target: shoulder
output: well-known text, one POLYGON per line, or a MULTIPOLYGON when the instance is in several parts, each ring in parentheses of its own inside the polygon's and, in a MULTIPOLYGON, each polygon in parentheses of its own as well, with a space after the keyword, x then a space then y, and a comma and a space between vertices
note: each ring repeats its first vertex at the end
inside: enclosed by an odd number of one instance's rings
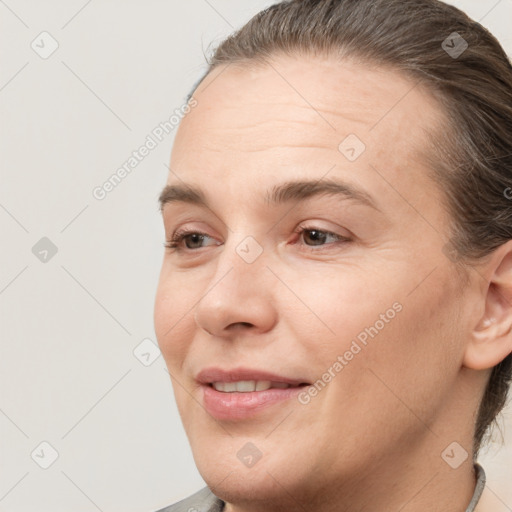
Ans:
POLYGON ((224 502, 215 496, 208 487, 205 487, 192 495, 174 504, 159 510, 156 512, 221 512, 224 507, 224 502))

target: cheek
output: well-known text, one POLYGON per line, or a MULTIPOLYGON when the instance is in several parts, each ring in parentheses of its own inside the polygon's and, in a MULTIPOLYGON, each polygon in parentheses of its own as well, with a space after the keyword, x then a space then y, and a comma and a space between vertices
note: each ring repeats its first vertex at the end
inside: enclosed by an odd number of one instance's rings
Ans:
POLYGON ((190 287, 182 285, 178 279, 172 279, 162 272, 156 294, 154 308, 154 322, 155 332, 159 346, 168 368, 174 367, 182 362, 185 356, 188 345, 193 335, 193 324, 194 305, 197 300, 190 287))
MULTIPOLYGON (((409 295, 397 296, 403 309, 370 341, 360 364, 366 372, 367 391, 362 393, 367 396, 368 402, 379 400, 390 411, 394 410, 413 411, 416 416, 424 421, 428 421, 448 395, 460 368, 461 349, 461 336, 458 332, 458 305, 456 291, 449 285, 451 277, 438 275, 409 295), (369 395, 374 389, 374 399, 369 395)), ((383 416, 391 414, 384 409, 379 413, 383 416)), ((423 424, 417 422, 419 429, 423 424)), ((412 416, 409 421, 415 421, 412 416)))
MULTIPOLYGON (((307 308, 300 304, 300 308, 292 312, 293 319, 289 318, 289 323, 300 327, 296 328, 297 340, 305 340, 323 360, 324 365, 349 349, 353 340, 358 340, 361 346, 378 336, 383 335, 401 314, 398 310, 403 309, 400 303, 401 294, 399 286, 386 282, 378 282, 378 276, 372 275, 354 267, 344 271, 330 272, 324 275, 311 276, 298 282, 295 278, 295 294, 302 299, 307 308), (304 333, 315 334, 309 336, 304 333)), ((286 296, 287 305, 297 303, 296 298, 286 296)))
MULTIPOLYGON (((357 408, 365 409, 379 402, 400 407, 400 398, 420 409, 424 406, 430 411, 448 390, 459 369, 461 334, 457 335, 458 293, 454 286, 450 286, 454 276, 438 274, 411 293, 418 272, 411 271, 410 278, 395 279, 391 282, 375 275, 370 279, 357 279, 355 274, 345 274, 344 279, 326 279, 323 287, 308 285, 305 281, 297 284, 297 295, 307 298, 309 312, 295 315, 294 329, 297 339, 302 339, 307 347, 308 359, 315 370, 316 378, 334 382, 327 393, 337 402, 354 397, 358 400, 357 408)), ((379 407, 375 414, 387 415, 386 411, 379 407)))

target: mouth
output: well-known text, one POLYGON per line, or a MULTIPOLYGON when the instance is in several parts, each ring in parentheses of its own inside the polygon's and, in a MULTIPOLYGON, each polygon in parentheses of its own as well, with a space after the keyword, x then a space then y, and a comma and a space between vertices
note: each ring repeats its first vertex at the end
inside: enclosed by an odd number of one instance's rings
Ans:
POLYGON ((202 401, 207 412, 218 420, 228 420, 232 421, 246 419, 260 413, 264 410, 277 413, 279 410, 270 406, 280 403, 298 395, 306 387, 311 384, 303 378, 298 379, 258 370, 242 368, 238 368, 231 370, 225 370, 218 368, 206 368, 199 373, 196 378, 202 389, 202 401))
POLYGON ((233 392, 246 393, 264 391, 270 389, 283 389, 303 387, 309 385, 308 383, 302 383, 295 385, 285 382, 279 381, 257 380, 240 380, 242 381, 228 382, 218 381, 207 384, 216 390, 216 391, 226 393, 235 393, 233 392))

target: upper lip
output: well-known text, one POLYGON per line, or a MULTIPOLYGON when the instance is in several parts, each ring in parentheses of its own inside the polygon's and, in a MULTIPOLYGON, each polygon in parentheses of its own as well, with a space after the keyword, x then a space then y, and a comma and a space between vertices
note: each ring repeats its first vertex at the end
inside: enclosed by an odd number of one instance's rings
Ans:
POLYGON ((262 370, 241 367, 235 368, 229 370, 216 367, 206 367, 197 374, 196 379, 200 384, 210 384, 214 382, 230 382, 254 380, 257 381, 263 381, 282 382, 295 386, 308 382, 304 379, 292 378, 262 370))

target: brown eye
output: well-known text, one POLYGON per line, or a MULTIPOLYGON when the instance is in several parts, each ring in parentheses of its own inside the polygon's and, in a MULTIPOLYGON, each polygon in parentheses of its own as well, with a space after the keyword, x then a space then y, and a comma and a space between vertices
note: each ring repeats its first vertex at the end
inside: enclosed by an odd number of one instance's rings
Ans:
POLYGON ((185 241, 185 245, 187 249, 190 249, 199 248, 194 246, 194 244, 201 243, 204 239, 205 237, 206 236, 198 233, 194 233, 186 235, 185 235, 180 238, 185 241), (192 247, 190 245, 191 243, 192 247))
POLYGON ((296 232, 301 236, 304 241, 306 246, 310 247, 321 246, 326 246, 337 245, 351 240, 344 236, 338 234, 323 230, 318 229, 314 227, 303 227, 305 226, 299 228, 296 232), (330 243, 329 240, 334 240, 330 243))
POLYGON ((330 234, 319 230, 305 230, 301 233, 303 234, 303 239, 306 241, 310 240, 313 243, 310 245, 323 245, 330 234))
POLYGON ((192 251, 204 247, 200 245, 204 240, 211 237, 204 233, 191 230, 183 229, 175 232, 170 240, 168 240, 164 247, 171 249, 175 249, 178 251, 192 251), (185 242, 185 247, 183 247, 183 242, 185 242))

